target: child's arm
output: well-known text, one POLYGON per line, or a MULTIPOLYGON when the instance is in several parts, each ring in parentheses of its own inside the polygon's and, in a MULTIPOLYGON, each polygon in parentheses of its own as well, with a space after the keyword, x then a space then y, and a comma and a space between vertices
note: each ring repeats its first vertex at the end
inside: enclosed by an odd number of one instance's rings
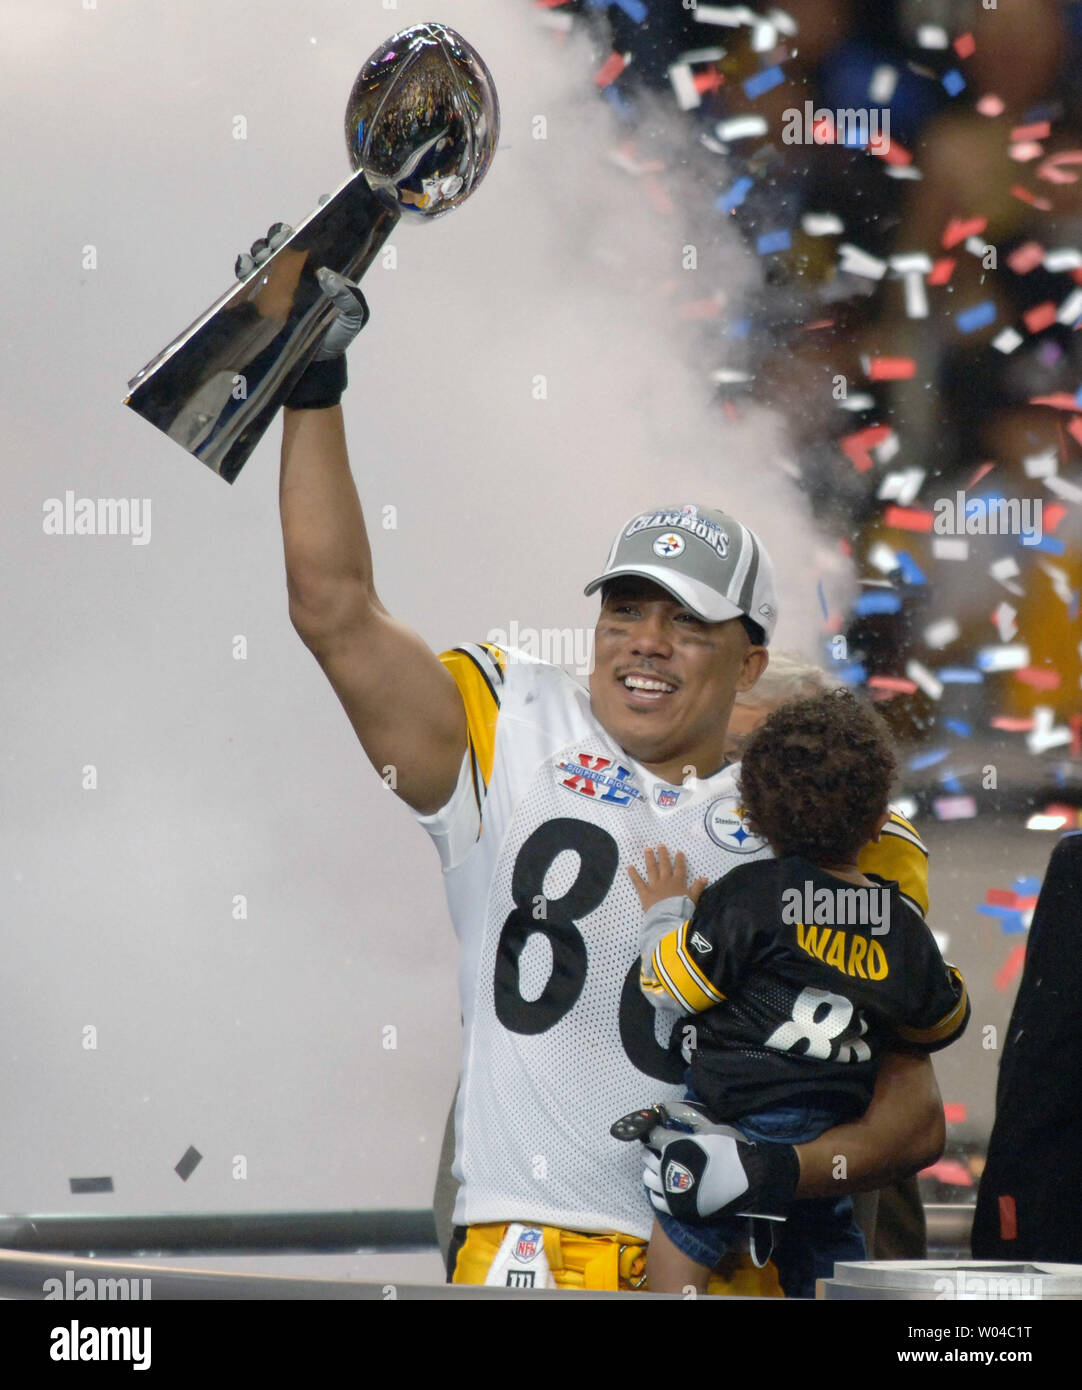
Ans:
POLYGON ((672 938, 672 951, 683 926, 692 917, 707 880, 701 877, 688 889, 685 857, 681 851, 672 860, 666 846, 659 845, 657 851, 647 848, 645 852, 646 874, 645 880, 632 865, 628 870, 644 911, 640 932, 641 969, 640 988, 655 1007, 684 1007, 684 1001, 668 988, 654 966, 655 954, 663 941, 672 938))

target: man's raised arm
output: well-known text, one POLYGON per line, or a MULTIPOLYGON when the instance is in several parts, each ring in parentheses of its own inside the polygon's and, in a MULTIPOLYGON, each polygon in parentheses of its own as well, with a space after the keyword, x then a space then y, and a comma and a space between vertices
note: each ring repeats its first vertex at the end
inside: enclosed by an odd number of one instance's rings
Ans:
POLYGON ((374 589, 371 553, 358 494, 349 467, 341 407, 285 410, 281 465, 280 504, 291 622, 332 684, 371 763, 384 778, 394 768, 393 790, 420 813, 431 813, 443 806, 453 793, 467 744, 465 713, 454 678, 439 659, 414 631, 388 614, 374 589))

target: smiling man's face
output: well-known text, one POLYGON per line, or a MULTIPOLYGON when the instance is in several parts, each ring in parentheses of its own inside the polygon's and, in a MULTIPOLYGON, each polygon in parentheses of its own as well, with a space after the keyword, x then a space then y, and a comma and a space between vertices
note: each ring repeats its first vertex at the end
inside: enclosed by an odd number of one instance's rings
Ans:
POLYGON ((739 619, 707 624, 651 581, 629 577, 613 580, 607 590, 595 632, 595 661, 590 683, 591 707, 599 722, 627 753, 661 778, 678 785, 688 774, 707 778, 723 765, 726 728, 736 691, 750 689, 768 662, 766 648, 752 645, 739 619))

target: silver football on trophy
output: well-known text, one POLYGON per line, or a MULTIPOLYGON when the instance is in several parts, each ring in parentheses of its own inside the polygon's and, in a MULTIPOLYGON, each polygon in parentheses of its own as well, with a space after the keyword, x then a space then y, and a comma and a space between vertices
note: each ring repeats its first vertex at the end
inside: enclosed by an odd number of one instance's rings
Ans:
POLYGON ((364 63, 348 98, 345 121, 346 142, 354 170, 363 170, 371 189, 388 205, 412 219, 437 217, 461 204, 480 183, 491 162, 499 137, 499 107, 492 78, 478 54, 457 32, 440 23, 426 22, 392 36, 364 63))

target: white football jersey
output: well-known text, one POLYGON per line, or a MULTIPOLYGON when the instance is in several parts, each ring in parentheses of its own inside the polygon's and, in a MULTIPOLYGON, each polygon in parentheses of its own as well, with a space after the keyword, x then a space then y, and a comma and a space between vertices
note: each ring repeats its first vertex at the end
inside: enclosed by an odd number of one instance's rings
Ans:
POLYGON ((744 824, 731 768, 675 787, 654 776, 619 748, 592 715, 588 692, 558 667, 490 646, 466 646, 442 657, 459 682, 469 718, 470 743, 456 792, 442 811, 420 819, 440 849, 450 910, 461 948, 460 979, 466 1041, 456 1116, 456 1224, 524 1220, 584 1231, 618 1231, 642 1238, 649 1234, 653 1214, 642 1185, 641 1148, 612 1139, 608 1128, 619 1116, 659 1100, 681 1098, 683 1069, 677 1014, 654 1009, 639 988, 641 907, 626 867, 645 868, 644 849, 662 842, 686 855, 690 878, 716 879, 736 864, 771 854, 744 824))

